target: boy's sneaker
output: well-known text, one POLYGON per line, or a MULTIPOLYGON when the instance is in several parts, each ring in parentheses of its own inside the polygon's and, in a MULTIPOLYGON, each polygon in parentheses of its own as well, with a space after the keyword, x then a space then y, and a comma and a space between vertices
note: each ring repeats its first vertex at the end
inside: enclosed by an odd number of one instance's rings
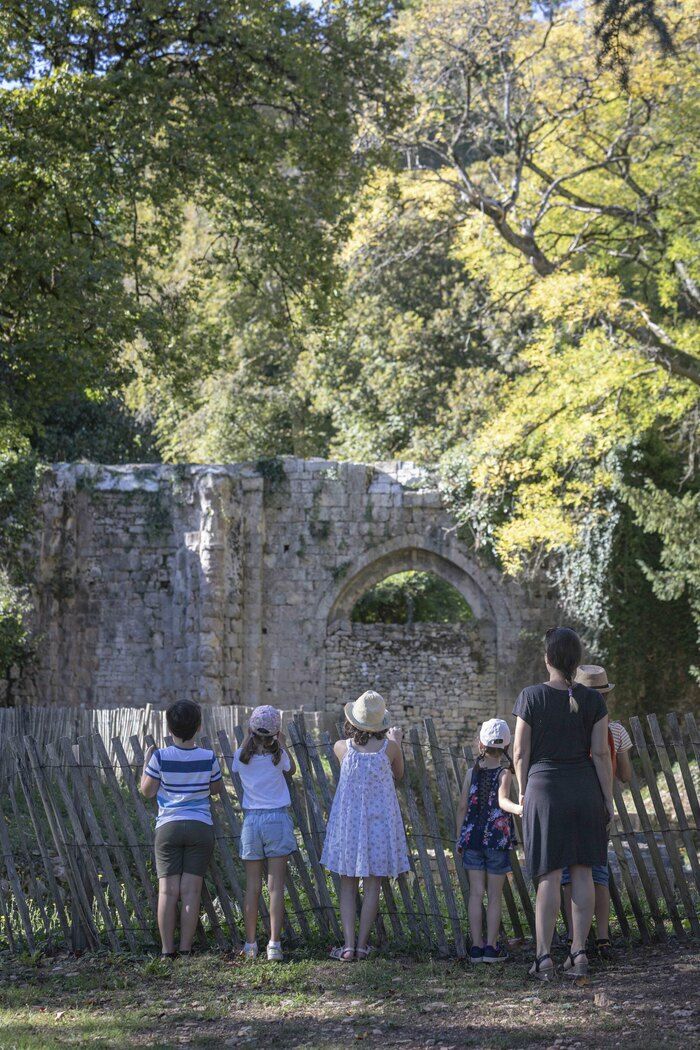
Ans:
POLYGON ((478 964, 484 962, 484 950, 482 947, 474 945, 470 950, 469 961, 473 964, 478 964))
POLYGON ((508 958, 508 953, 500 947, 495 947, 487 944, 483 950, 483 963, 494 963, 503 961, 508 958))
POLYGON ((267 957, 268 961, 283 961, 283 953, 280 942, 269 941, 267 948, 267 957))
POLYGON ((243 953, 246 959, 253 960, 257 959, 258 953, 258 946, 256 942, 251 943, 245 942, 243 948, 243 953))

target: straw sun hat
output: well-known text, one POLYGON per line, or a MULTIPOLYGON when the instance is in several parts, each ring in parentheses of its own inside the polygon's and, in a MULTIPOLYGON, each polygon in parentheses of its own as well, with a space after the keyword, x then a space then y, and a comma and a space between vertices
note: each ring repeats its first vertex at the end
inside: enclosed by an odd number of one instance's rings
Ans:
POLYGON ((385 702, 380 694, 369 689, 361 695, 358 699, 345 705, 344 710, 346 719, 357 729, 369 732, 374 732, 389 728, 390 721, 385 702))
POLYGON ((608 693, 614 689, 614 685, 608 682, 608 676, 604 667, 597 665, 580 665, 575 676, 575 682, 602 693, 608 693))

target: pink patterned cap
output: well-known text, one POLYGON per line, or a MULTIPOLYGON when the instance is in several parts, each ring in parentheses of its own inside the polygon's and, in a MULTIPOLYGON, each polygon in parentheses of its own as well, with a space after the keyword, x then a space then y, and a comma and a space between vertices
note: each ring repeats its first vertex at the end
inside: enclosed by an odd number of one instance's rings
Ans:
POLYGON ((281 730, 281 715, 280 711, 271 705, 263 705, 255 708, 252 713, 250 719, 250 727, 253 732, 260 732, 274 736, 281 730))

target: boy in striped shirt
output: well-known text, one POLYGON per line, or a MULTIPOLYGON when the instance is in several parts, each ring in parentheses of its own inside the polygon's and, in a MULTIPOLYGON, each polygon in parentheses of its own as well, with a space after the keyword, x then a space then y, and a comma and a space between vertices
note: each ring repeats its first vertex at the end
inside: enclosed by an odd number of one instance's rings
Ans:
POLYGON ((157 796, 158 808, 155 836, 156 868, 159 880, 158 921, 164 958, 175 957, 175 932, 178 902, 181 902, 180 921, 180 955, 190 955, 199 915, 202 885, 214 846, 213 824, 210 807, 210 794, 220 792, 223 783, 218 761, 213 751, 196 746, 193 738, 201 726, 201 708, 193 701, 177 701, 166 710, 166 721, 174 743, 164 748, 150 747, 146 753, 140 791, 147 797, 157 796))

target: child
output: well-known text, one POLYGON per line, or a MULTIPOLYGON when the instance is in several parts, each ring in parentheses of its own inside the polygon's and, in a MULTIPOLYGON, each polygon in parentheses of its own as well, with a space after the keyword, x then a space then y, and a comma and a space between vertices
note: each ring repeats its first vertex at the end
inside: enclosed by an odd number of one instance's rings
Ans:
POLYGON ((185 700, 171 704, 166 711, 166 723, 175 743, 165 748, 148 747, 140 787, 145 798, 157 795, 158 809, 155 836, 156 869, 159 881, 158 906, 158 922, 162 945, 162 957, 175 958, 174 942, 178 901, 181 901, 179 955, 190 955, 199 915, 202 884, 214 848, 214 838, 209 794, 220 792, 223 783, 219 764, 213 751, 196 746, 193 739, 201 724, 201 709, 197 703, 185 700))
POLYGON ((240 775, 243 787, 243 801, 244 819, 239 853, 246 867, 246 888, 244 900, 244 915, 246 938, 243 951, 247 958, 254 959, 259 955, 256 934, 258 906, 262 885, 264 861, 268 862, 268 886, 270 901, 270 937, 267 947, 267 958, 271 961, 282 961, 281 934, 284 916, 284 896, 288 855, 297 849, 292 819, 289 812, 291 797, 284 773, 293 775, 296 769, 294 761, 283 747, 286 741, 281 729, 281 713, 269 704, 254 708, 250 719, 248 734, 242 746, 234 755, 232 769, 240 775))
MULTIPOLYGON (((607 864, 591 867, 595 893, 596 950, 601 958, 609 961, 613 959, 613 952, 609 937, 610 896, 609 887, 609 873, 607 864)), ((619 721, 609 721, 608 729, 610 750, 613 767, 613 774, 621 783, 628 783, 632 775, 630 753, 633 745, 627 731, 619 721)), ((607 695, 614 689, 614 685, 609 683, 607 673, 601 665, 581 665, 576 674, 575 681, 598 691, 607 700, 607 695)), ((568 868, 563 868, 561 882, 564 894, 564 908, 567 920, 568 932, 568 940, 571 941, 572 921, 571 890, 571 880, 568 868)))
POLYGON ((496 718, 484 722, 479 733, 479 755, 473 767, 466 775, 457 812, 456 847, 464 866, 469 872, 470 891, 468 911, 471 938, 470 963, 496 963, 508 957, 496 944, 501 921, 502 893, 506 875, 512 870, 508 854, 514 843, 514 828, 511 814, 522 815, 523 807, 511 801, 509 796, 514 768, 508 752, 511 736, 507 722, 496 718), (485 891, 487 895, 487 934, 485 945, 482 932, 482 904, 485 891))
POLYGON ((355 702, 345 705, 345 731, 347 739, 336 742, 333 749, 341 764, 340 777, 329 817, 321 862, 328 869, 340 875, 340 909, 345 945, 331 950, 331 958, 344 962, 368 958, 370 932, 378 911, 381 877, 394 877, 409 870, 406 837, 394 783, 402 777, 404 768, 401 746, 402 734, 398 728, 389 728, 389 718, 383 697, 374 691, 366 691, 355 702), (357 943, 355 939, 356 898, 359 878, 363 879, 363 898, 357 943))

